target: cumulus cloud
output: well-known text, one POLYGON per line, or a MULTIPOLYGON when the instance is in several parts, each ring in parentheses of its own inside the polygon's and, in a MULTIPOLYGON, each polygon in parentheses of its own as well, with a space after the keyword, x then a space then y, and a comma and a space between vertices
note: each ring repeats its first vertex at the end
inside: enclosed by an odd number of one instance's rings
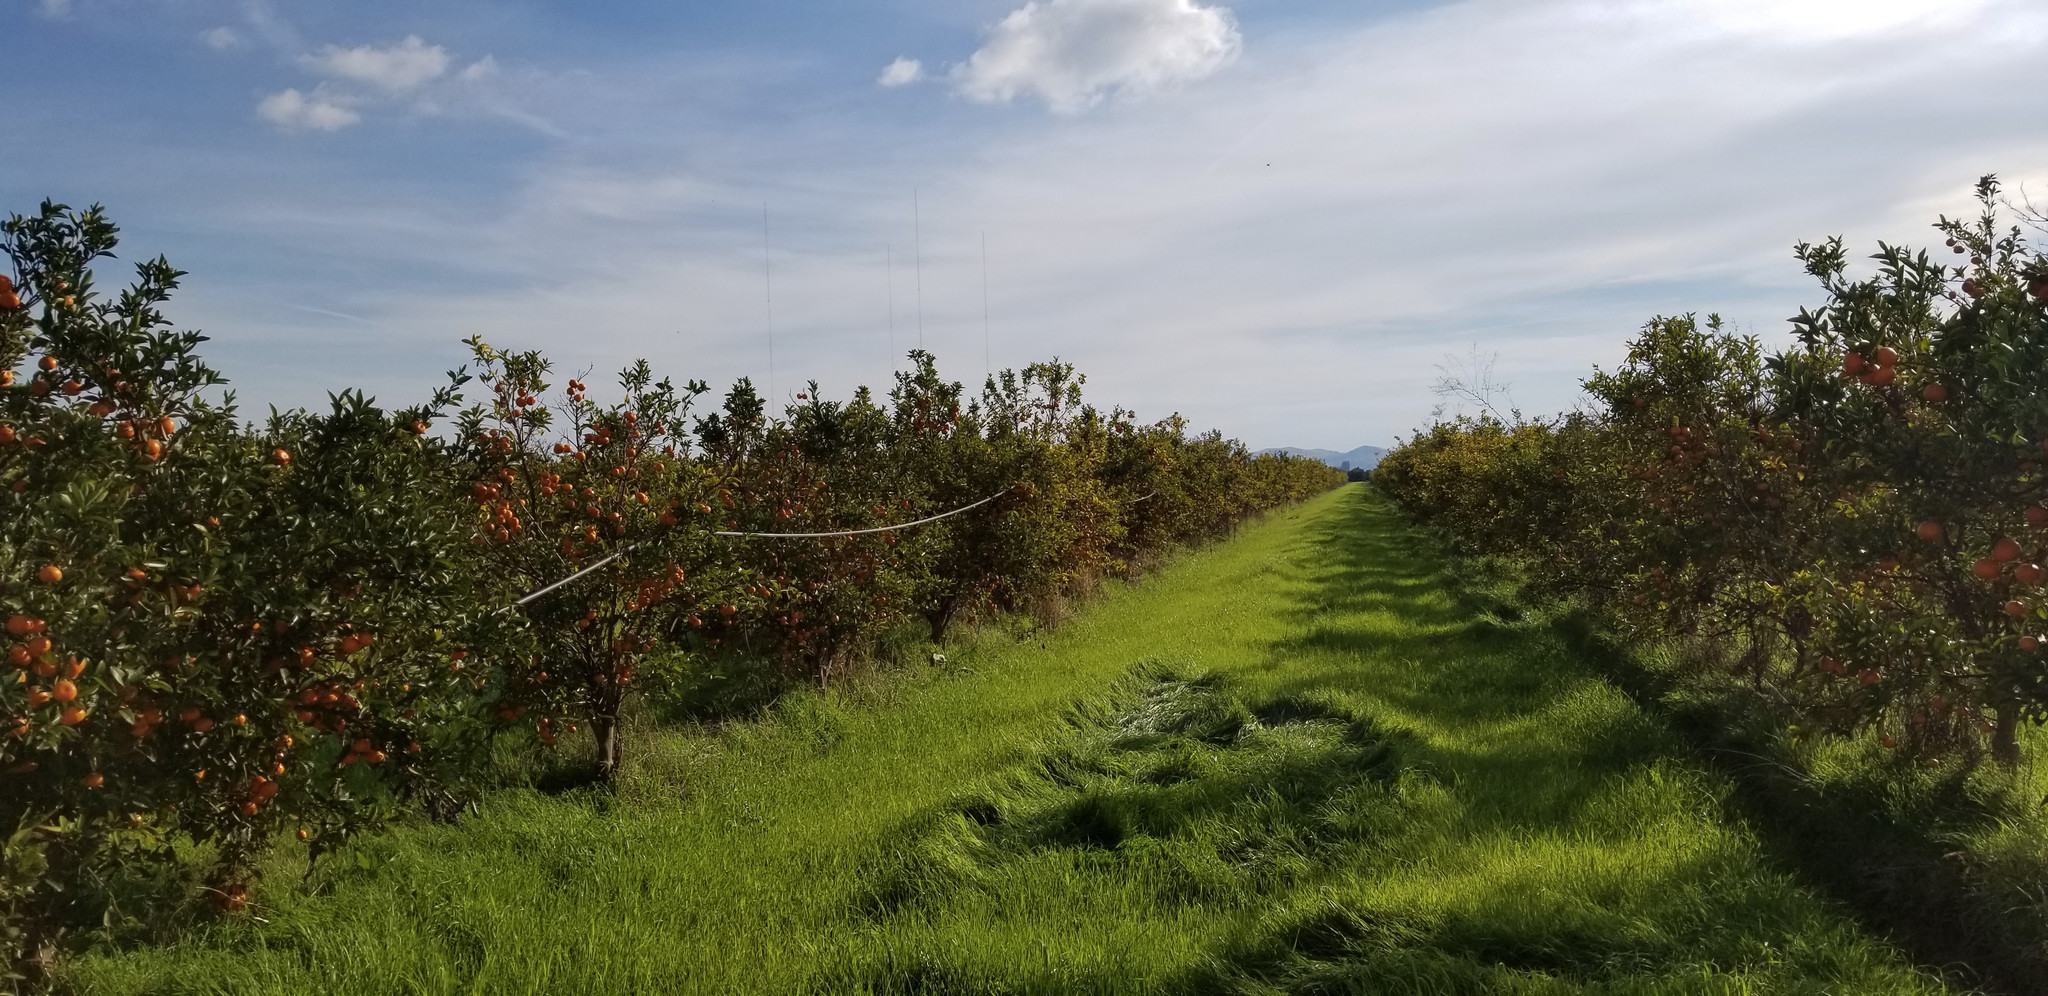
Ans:
POLYGON ((1091 107, 1112 94, 1140 94, 1173 84, 1207 77, 1232 61, 1241 50, 1241 38, 1231 11, 1221 6, 1205 7, 1191 0, 1032 0, 997 23, 980 49, 952 72, 960 93, 979 102, 1001 103, 1026 95, 1038 97, 1057 113, 1073 113, 1091 107))
POLYGON ((362 119, 359 114, 317 89, 309 96, 296 89, 287 89, 263 99, 257 107, 258 116, 284 130, 293 131, 303 130, 334 131, 357 123, 362 119))
POLYGON ((877 81, 883 87, 898 87, 918 81, 924 76, 921 63, 917 60, 904 57, 898 57, 883 69, 877 81))
POLYGON ((217 51, 231 49, 239 46, 242 42, 240 35, 230 27, 220 26, 201 33, 201 40, 209 47, 217 51))
POLYGON ((302 57, 302 63, 316 72, 333 77, 366 83, 391 93, 406 93, 446 73, 450 60, 448 53, 440 45, 427 45, 417 36, 410 35, 398 43, 381 47, 367 45, 350 48, 329 45, 316 53, 302 57))

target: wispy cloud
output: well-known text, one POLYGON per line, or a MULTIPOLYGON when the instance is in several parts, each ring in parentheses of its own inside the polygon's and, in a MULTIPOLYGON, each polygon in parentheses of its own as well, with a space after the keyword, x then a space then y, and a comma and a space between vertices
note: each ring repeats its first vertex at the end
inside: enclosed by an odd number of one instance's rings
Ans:
MULTIPOLYGON (((307 94, 293 87, 265 98, 257 110, 260 116, 287 131, 336 130, 361 122, 368 113, 390 111, 427 116, 464 114, 510 120, 543 133, 559 134, 547 120, 523 107, 510 87, 523 80, 510 79, 493 56, 486 55, 457 70, 455 57, 442 45, 430 44, 415 34, 390 44, 346 47, 330 44, 294 59, 301 68, 325 79, 307 94)), ((273 19, 282 35, 290 32, 273 19)))
POLYGON ((216 51, 222 51, 236 48, 243 44, 240 34, 230 27, 220 26, 202 32, 200 36, 202 42, 216 51))
POLYGON ((282 129, 293 131, 337 131, 361 121, 361 115, 317 88, 310 94, 305 94, 293 87, 263 98, 257 107, 257 115, 282 129))
POLYGON ((315 53, 302 57, 301 63, 313 71, 336 78, 366 83, 393 94, 410 92, 445 73, 451 58, 441 45, 428 45, 416 35, 410 35, 399 42, 381 47, 368 45, 346 48, 329 45, 315 53))
POLYGON ((1243 43, 1231 11, 1219 6, 1205 6, 1186 0, 1031 0, 996 24, 979 50, 954 69, 953 77, 961 93, 979 102, 1008 102, 1020 96, 1037 96, 1056 112, 1071 113, 1093 106, 1112 94, 1138 95, 1212 74, 1236 58, 1243 43))

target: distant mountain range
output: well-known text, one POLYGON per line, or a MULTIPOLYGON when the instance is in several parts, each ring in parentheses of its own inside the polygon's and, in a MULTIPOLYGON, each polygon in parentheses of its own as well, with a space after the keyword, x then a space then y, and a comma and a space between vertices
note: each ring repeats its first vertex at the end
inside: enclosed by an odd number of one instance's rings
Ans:
POLYGON ((1352 468, 1372 469, 1386 452, 1384 447, 1361 446, 1350 451, 1344 452, 1321 449, 1279 447, 1258 451, 1262 453, 1278 453, 1305 457, 1319 460, 1333 467, 1341 467, 1347 464, 1352 468))

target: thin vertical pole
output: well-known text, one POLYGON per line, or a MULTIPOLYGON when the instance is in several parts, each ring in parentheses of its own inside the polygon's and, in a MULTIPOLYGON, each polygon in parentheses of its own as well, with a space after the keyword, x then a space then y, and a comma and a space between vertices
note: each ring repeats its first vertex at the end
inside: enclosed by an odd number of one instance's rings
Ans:
POLYGON ((989 317, 988 273, 986 231, 981 233, 982 267, 982 284, 984 303, 984 336, 985 358, 985 375, 992 378, 992 356, 990 342, 989 317))
POLYGON ((772 263, 770 255, 768 212, 768 205, 764 202, 763 211, 764 292, 766 321, 768 339, 769 385, 768 400, 772 403, 775 396, 775 357, 772 303, 772 263))
POLYGON ((889 359, 892 370, 897 369, 894 354, 893 287, 893 244, 885 244, 885 270, 888 301, 889 359))
POLYGON ((924 337, 924 314, 922 308, 921 262, 921 215, 919 211, 918 192, 915 186, 913 192, 914 226, 914 262, 916 281, 917 320, 919 337, 919 349, 923 350, 925 346, 924 337))

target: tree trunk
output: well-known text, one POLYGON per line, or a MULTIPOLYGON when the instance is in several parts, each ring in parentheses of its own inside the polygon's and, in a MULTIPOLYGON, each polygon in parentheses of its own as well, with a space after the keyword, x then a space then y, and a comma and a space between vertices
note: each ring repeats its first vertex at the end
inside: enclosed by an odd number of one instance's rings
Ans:
POLYGON ((930 628, 931 640, 934 644, 942 644, 961 598, 957 594, 947 597, 926 614, 930 628))
POLYGON ((616 709, 595 713, 592 717, 592 730, 596 751, 596 767, 599 777, 607 783, 614 777, 622 760, 622 745, 616 709))
POLYGON ((1993 759, 2007 770, 2015 769, 2020 761, 2020 749, 2017 737, 2019 710, 2015 704, 2000 704, 1995 710, 1995 723, 1990 746, 1993 759))

